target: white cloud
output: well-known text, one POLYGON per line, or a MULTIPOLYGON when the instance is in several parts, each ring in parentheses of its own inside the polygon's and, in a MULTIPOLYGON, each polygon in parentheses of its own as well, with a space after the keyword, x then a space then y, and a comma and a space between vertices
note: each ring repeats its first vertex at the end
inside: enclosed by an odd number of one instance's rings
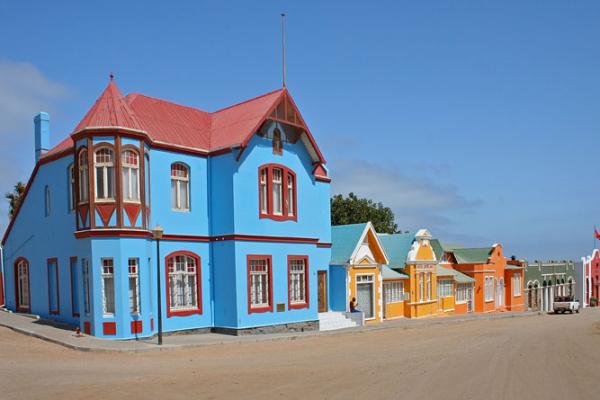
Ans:
POLYGON ((450 215, 457 210, 467 210, 477 206, 478 202, 468 200, 461 196, 453 186, 441 185, 424 176, 405 173, 362 160, 340 160, 331 162, 332 178, 332 194, 355 192, 358 196, 369 198, 382 203, 394 211, 398 225, 400 229, 414 229, 425 227, 432 229, 443 229, 449 227, 452 222, 450 215))
POLYGON ((26 181, 33 167, 34 156, 33 117, 36 113, 43 110, 52 113, 56 103, 69 97, 70 91, 65 85, 55 82, 48 78, 33 65, 28 63, 0 60, 0 139, 3 144, 0 148, 0 219, 0 232, 3 232, 8 222, 7 210, 8 206, 3 194, 11 190, 17 180, 26 181))

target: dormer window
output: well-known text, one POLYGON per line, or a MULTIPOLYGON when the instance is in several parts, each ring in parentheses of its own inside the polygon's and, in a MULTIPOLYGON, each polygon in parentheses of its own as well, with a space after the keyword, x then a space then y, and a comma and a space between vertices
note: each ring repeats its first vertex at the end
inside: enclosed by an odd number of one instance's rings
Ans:
POLYGON ((273 132, 273 154, 280 155, 284 154, 283 153, 283 147, 282 142, 281 133, 279 129, 275 128, 273 132))
POLYGON ((95 195, 96 201, 112 201, 115 197, 115 182, 114 159, 114 152, 110 149, 106 147, 98 149, 95 153, 95 195))
POLYGON ((123 198, 124 202, 139 202, 139 160, 138 155, 135 151, 129 150, 122 151, 122 164, 123 198))
POLYGON ((283 166, 271 164, 271 165, 262 166, 259 170, 259 214, 260 218, 268 218, 278 220, 297 220, 296 189, 296 177, 293 171, 283 166))

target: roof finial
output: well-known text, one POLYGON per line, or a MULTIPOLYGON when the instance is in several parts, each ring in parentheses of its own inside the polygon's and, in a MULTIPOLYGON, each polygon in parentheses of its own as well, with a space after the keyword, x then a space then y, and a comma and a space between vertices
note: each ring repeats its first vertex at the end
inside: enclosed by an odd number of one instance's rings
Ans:
POLYGON ((282 84, 285 89, 286 86, 286 64, 285 43, 285 19, 286 15, 285 13, 281 13, 281 17, 282 43, 282 75, 282 84))
POLYGON ((112 71, 109 76, 110 81, 114 81, 114 74, 112 71))

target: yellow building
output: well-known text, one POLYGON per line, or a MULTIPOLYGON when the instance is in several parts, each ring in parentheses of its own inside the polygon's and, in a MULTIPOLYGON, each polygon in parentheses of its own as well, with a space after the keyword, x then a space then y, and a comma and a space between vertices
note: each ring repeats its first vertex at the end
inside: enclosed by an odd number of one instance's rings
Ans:
POLYGON ((337 226, 332 227, 332 259, 330 269, 330 306, 332 310, 344 309, 345 311, 350 312, 349 304, 353 298, 357 300, 357 309, 364 313, 364 322, 367 324, 379 322, 383 319, 382 288, 383 284, 382 267, 389 262, 382 245, 372 224, 368 223, 337 226), (345 280, 345 286, 340 285, 342 276, 345 280))

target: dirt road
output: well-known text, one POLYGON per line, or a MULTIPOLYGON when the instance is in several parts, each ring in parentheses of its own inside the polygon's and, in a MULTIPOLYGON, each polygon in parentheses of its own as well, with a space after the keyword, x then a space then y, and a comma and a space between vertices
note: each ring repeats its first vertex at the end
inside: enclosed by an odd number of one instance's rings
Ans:
POLYGON ((600 310, 586 310, 578 315, 553 315, 466 322, 335 335, 290 341, 233 344, 158 353, 130 354, 113 353, 109 354, 76 352, 0 328, 0 399, 115 399, 240 398, 250 399, 291 398, 373 399, 386 398, 421 399, 600 399, 600 310))

